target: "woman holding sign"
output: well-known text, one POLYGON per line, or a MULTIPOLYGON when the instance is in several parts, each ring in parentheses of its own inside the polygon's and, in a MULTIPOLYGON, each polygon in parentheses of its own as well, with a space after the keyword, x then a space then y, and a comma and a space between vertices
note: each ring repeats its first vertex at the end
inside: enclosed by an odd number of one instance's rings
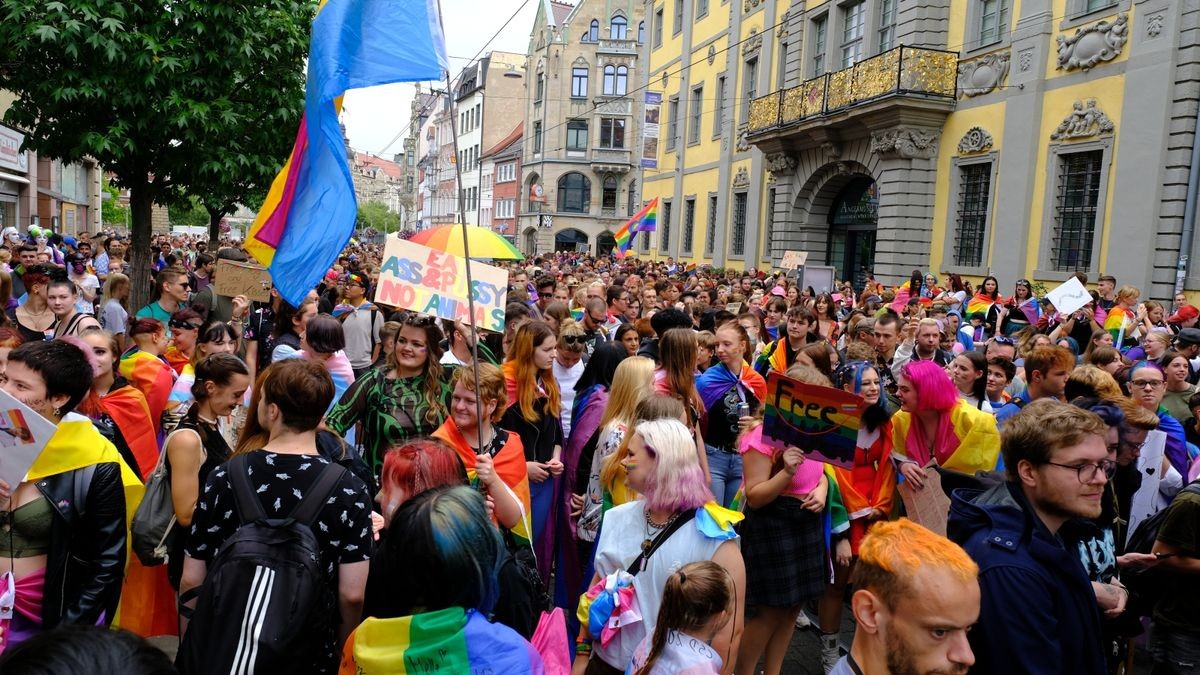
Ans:
POLYGON ((754 416, 760 409, 766 396, 766 380, 745 362, 744 357, 751 344, 746 330, 738 323, 730 321, 717 328, 715 335, 718 364, 704 372, 696 383, 706 412, 702 419, 702 428, 714 497, 721 506, 730 506, 742 484, 743 464, 737 443, 742 418, 754 416))

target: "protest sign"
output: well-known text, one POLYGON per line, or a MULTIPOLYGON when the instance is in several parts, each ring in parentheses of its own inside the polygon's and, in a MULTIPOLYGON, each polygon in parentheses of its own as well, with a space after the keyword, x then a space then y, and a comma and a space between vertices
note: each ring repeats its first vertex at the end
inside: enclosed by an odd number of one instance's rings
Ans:
POLYGON ((809 253, 805 251, 785 251, 778 266, 782 269, 797 269, 805 265, 809 253))
POLYGON ((741 311, 742 303, 736 302, 732 303, 726 303, 725 310, 735 315, 739 314, 741 311))
POLYGON ((925 469, 924 488, 915 488, 911 481, 902 481, 896 485, 905 507, 907 517, 937 534, 946 536, 950 500, 942 487, 941 476, 934 467, 932 459, 925 469))
POLYGON ((272 280, 267 269, 261 266, 252 264, 220 259, 216 264, 214 284, 217 295, 229 297, 244 295, 251 301, 258 302, 269 302, 272 285, 272 280))
POLYGON ((503 332, 508 273, 503 269, 471 260, 472 287, 467 289, 466 259, 405 240, 389 237, 381 266, 375 299, 377 303, 462 322, 485 330, 503 332), (474 317, 469 310, 468 298, 474 299, 474 317))
POLYGON ((56 426, 36 413, 4 390, 0 390, 0 479, 14 487, 24 480, 30 468, 56 430, 56 426))
POLYGON ((1141 477, 1141 481, 1130 502, 1130 515, 1126 530, 1127 540, 1134 533, 1141 522, 1158 512, 1159 487, 1162 477, 1162 466, 1167 436, 1162 430, 1152 430, 1147 433, 1141 448, 1137 464, 1137 470, 1141 477))
POLYGON ((1065 282, 1049 292, 1046 296, 1061 315, 1068 315, 1081 308, 1093 299, 1077 277, 1072 276, 1065 282))
POLYGON ((798 447, 812 459, 848 469, 852 468, 861 420, 865 405, 862 397, 834 388, 806 384, 772 371, 768 377, 763 426, 763 440, 771 447, 782 449, 792 446, 798 447))

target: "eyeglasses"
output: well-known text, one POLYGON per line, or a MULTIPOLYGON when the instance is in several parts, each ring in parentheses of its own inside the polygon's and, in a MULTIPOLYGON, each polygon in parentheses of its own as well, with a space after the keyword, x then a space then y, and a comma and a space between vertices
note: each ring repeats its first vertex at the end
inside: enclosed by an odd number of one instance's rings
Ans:
POLYGON ((998 336, 993 338, 993 343, 1004 345, 1015 346, 1015 342, 1013 338, 1006 336, 998 336))
POLYGON ((563 335, 562 338, 565 344, 584 344, 586 340, 585 336, 579 335, 580 336, 572 335, 563 335))
POLYGON ((1106 478, 1111 478, 1114 474, 1117 465, 1115 461, 1105 459, 1097 463, 1088 463, 1077 465, 1069 465, 1052 462, 1046 462, 1046 464, 1075 471, 1080 484, 1087 484, 1093 482, 1096 478, 1097 472, 1103 471, 1106 478))
POLYGON ((1165 384, 1165 380, 1134 380, 1130 382, 1132 387, 1139 389, 1155 389, 1165 384))

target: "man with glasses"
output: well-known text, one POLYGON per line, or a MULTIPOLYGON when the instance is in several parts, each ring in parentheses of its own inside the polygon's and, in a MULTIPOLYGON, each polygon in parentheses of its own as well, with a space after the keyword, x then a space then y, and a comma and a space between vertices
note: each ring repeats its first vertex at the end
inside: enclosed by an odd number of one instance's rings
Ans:
POLYGON ((584 345, 583 360, 585 364, 590 358, 598 343, 609 340, 608 334, 605 328, 608 318, 604 301, 599 298, 590 298, 585 303, 582 321, 582 326, 584 333, 584 345))
POLYGON ((954 491, 948 526, 949 537, 961 545, 980 567, 981 615, 969 638, 977 660, 972 673, 1105 673, 1105 663, 1101 626, 1095 593, 1078 555, 1067 547, 1058 532, 1072 518, 1098 518, 1104 490, 1117 463, 1109 458, 1106 423, 1094 413, 1046 399, 1030 402, 1003 427, 1001 445, 1007 481, 984 491, 962 489, 954 491))
POLYGON ((180 270, 172 268, 167 268, 158 272, 155 278, 157 298, 138 310, 136 314, 136 318, 151 318, 159 321, 164 327, 168 326, 171 316, 187 303, 190 293, 186 273, 180 270))
POLYGON ((373 303, 367 301, 366 296, 369 283, 365 277, 359 274, 352 273, 345 276, 345 284, 343 294, 343 302, 335 308, 334 315, 341 321, 346 342, 345 353, 350 362, 356 380, 364 376, 378 358, 380 349, 379 335, 384 323, 384 316, 373 303))
POLYGON ((1036 400, 1047 399, 1061 402, 1069 375, 1076 363, 1070 351, 1063 347, 1053 346, 1041 346, 1033 349, 1025 359, 1023 368, 1027 384, 1025 390, 1013 398, 996 412, 997 423, 1001 423, 1017 414, 1021 409, 1036 400))

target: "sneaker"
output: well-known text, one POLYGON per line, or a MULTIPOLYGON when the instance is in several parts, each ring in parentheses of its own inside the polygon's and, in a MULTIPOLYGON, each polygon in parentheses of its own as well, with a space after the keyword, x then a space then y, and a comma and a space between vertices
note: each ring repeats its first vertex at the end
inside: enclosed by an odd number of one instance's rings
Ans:
POLYGON ((812 625, 811 621, 804 610, 802 609, 799 613, 795 621, 795 627, 799 629, 807 629, 812 625))
POLYGON ((841 657, 838 641, 839 636, 836 632, 832 634, 823 634, 820 636, 821 648, 821 658, 823 669, 826 674, 830 673, 841 657))

